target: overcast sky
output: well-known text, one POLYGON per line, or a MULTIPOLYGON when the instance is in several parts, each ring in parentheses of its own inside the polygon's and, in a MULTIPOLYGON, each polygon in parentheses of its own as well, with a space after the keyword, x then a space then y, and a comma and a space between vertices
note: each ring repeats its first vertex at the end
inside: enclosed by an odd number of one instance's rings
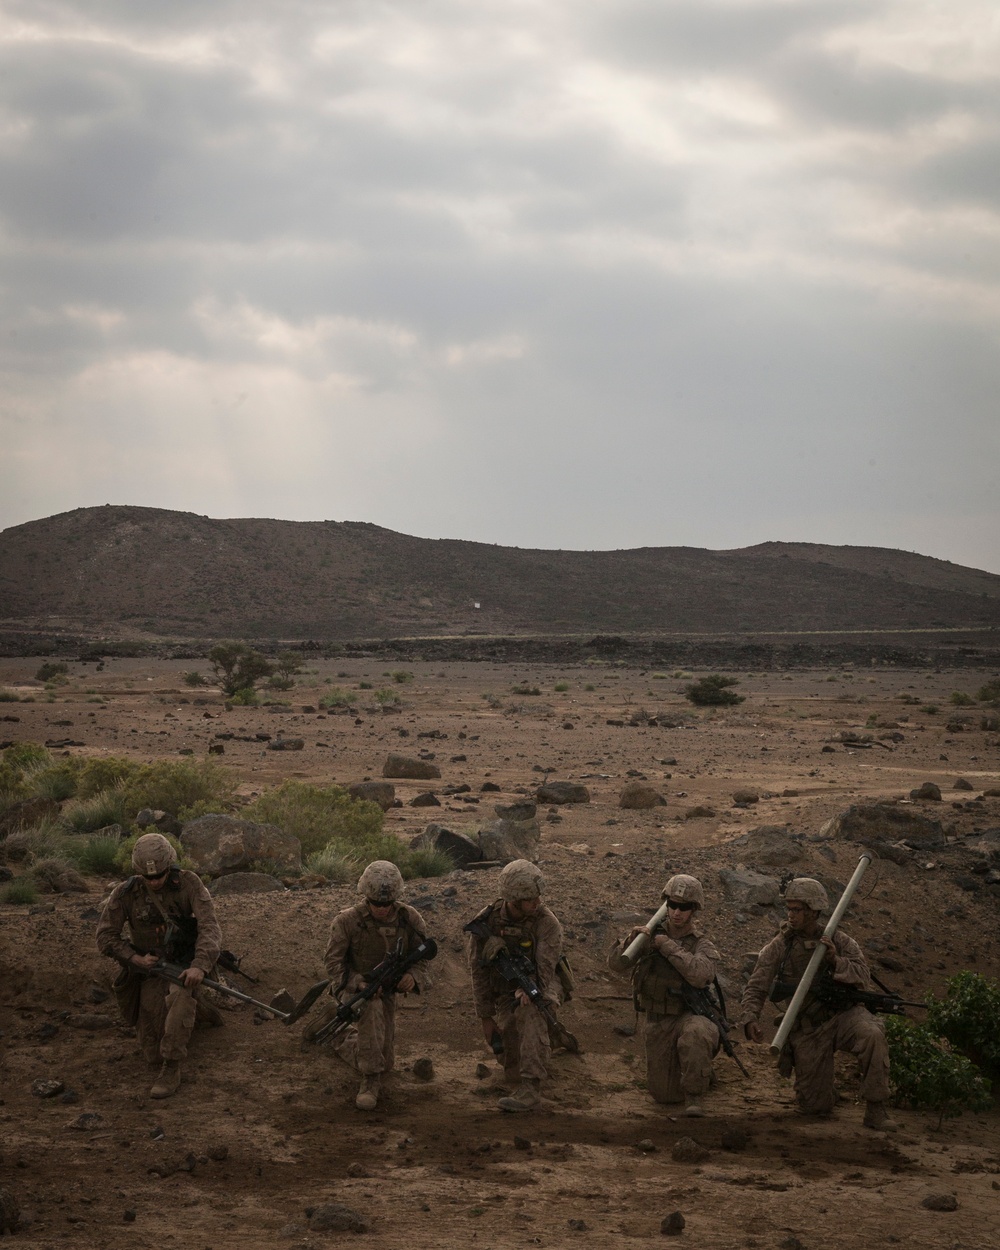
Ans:
POLYGON ((1000 9, 987 0, 0 0, 0 527, 106 501, 225 515, 370 521, 410 534, 549 548, 739 547, 770 539, 898 547, 1000 572, 1000 9))

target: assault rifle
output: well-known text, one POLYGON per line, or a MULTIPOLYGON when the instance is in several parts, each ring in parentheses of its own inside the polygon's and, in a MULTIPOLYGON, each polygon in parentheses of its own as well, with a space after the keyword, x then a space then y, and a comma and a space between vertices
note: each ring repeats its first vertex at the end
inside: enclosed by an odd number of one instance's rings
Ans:
MULTIPOLYGON (((530 1001, 540 1012, 547 1024, 551 1041, 573 1054, 580 1054, 580 1045, 575 1036, 565 1029, 546 1002, 534 978, 535 969, 531 960, 521 953, 512 953, 504 944, 488 962, 495 968, 502 978, 523 991, 530 1001)), ((464 926, 464 930, 480 940, 485 941, 495 936, 484 920, 475 920, 464 926)), ((491 1044, 495 1054, 501 1054, 492 1039, 491 1044)))
MULTIPOLYGON (((168 962, 188 966, 194 958, 196 949, 198 921, 195 917, 172 916, 167 926, 162 949, 163 958, 168 962)), ((239 975, 252 984, 259 984, 259 979, 242 970, 241 965, 242 959, 229 950, 221 950, 216 961, 217 966, 225 970, 239 975)))
MULTIPOLYGON (((230 987, 205 977, 200 984, 223 995, 255 1006, 279 1019, 287 1026, 296 1022, 307 1012, 329 985, 329 981, 322 981, 311 987, 299 1002, 286 1011, 274 1005, 266 1004, 230 987)), ((185 967, 162 958, 148 970, 143 970, 150 974, 179 985, 184 984, 183 977, 185 967)))
MULTIPOLYGON (((855 1005, 860 1005, 877 1014, 904 1015, 906 1007, 926 1009, 926 1004, 902 1000, 898 993, 889 990, 873 977, 883 992, 867 991, 852 985, 837 982, 826 976, 822 976, 813 982, 810 991, 819 1003, 835 1012, 844 1011, 855 1005)), ((795 983, 776 981, 770 993, 771 1001, 779 1002, 792 997, 796 987, 795 983)))
POLYGON ((404 939, 400 937, 395 947, 366 977, 366 985, 341 1004, 335 1014, 308 1039, 318 1044, 327 1042, 360 1018, 364 1003, 374 998, 381 992, 385 994, 396 992, 400 980, 419 962, 432 960, 437 955, 437 944, 432 938, 422 938, 417 946, 407 954, 403 953, 404 939))
POLYGON ((697 988, 686 982, 683 983, 680 994, 688 1010, 694 1014, 705 1018, 715 1025, 719 1033, 721 1047, 726 1055, 734 1061, 744 1075, 749 1078, 749 1073, 737 1055, 732 1042, 729 1037, 729 1023, 726 1017, 724 998, 717 979, 714 984, 719 1001, 717 1004, 708 988, 697 988))

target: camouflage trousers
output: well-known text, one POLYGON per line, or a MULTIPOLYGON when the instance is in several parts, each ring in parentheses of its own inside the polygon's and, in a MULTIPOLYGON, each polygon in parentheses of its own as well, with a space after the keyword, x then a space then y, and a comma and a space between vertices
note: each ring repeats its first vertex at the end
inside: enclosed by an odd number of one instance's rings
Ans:
POLYGON ((513 995, 506 995, 495 1003, 494 1015, 503 1038, 504 1052, 503 1060, 505 1073, 509 1079, 545 1079, 548 1075, 548 1063, 551 1053, 547 1024, 541 1013, 535 1006, 518 1003, 513 995))
POLYGON ((182 1060, 186 1058, 188 1043, 196 1021, 197 1003, 193 991, 149 975, 142 980, 136 1029, 141 1049, 146 1060, 152 1064, 162 1060, 182 1060))
MULTIPOLYGON (((344 1030, 332 1043, 335 1054, 363 1075, 376 1075, 392 1071, 395 1063, 395 1025, 396 1003, 394 994, 372 999, 364 1003, 359 1020, 344 1030)), ((328 1018, 332 1019, 336 1011, 336 1003, 328 1009, 328 1018)), ((316 1027, 320 1027, 325 1021, 321 1018, 316 1027)))
POLYGON ((686 1097, 700 1096, 708 1091, 712 1073, 712 1061, 720 1046, 719 1032, 715 1025, 703 1017, 686 1012, 653 1020, 646 1018, 644 1032, 648 1091, 654 1100, 660 1103, 679 1103, 686 1097))
MULTIPOLYGON (((836 1051, 854 1054, 859 1060, 862 1096, 866 1101, 883 1102, 889 1098, 889 1065, 888 1048, 882 1021, 858 1004, 814 1028, 805 1023, 794 1029, 787 1045, 795 1075, 795 1089, 800 1108, 807 1113, 824 1114, 832 1111, 835 1101, 834 1080, 836 1051)), ((778 1069, 788 1076, 788 1056, 783 1050, 778 1069)))

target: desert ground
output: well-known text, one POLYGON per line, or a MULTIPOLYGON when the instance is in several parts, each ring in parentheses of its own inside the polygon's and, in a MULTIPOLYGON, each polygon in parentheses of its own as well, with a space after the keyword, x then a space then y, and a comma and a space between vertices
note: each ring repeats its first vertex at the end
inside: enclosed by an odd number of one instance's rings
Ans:
MULTIPOLYGON (((859 1244, 992 1250, 1000 1243, 1000 1113, 937 1120, 909 1109, 891 1134, 862 1129, 856 1081, 846 1062, 838 1072, 842 1100, 832 1121, 804 1121, 766 1048, 740 1045, 750 1081, 723 1054, 705 1119, 689 1120, 652 1103, 627 983, 606 970, 607 947, 658 905, 662 882, 678 870, 698 874, 707 889, 702 925, 723 952, 729 1003, 737 1002, 752 956, 774 933, 783 913, 729 901, 717 872, 746 864, 772 876, 816 875, 843 885, 864 849, 856 843, 820 834, 824 822, 863 798, 904 798, 925 780, 942 788, 942 802, 920 805, 949 830, 949 846, 873 863, 851 907, 844 929, 859 938, 874 969, 907 999, 940 990, 946 978, 967 967, 996 977, 1000 971, 1000 887, 970 878, 962 849, 1000 823, 1000 733, 980 728, 978 711, 955 727, 948 696, 973 691, 993 674, 888 669, 737 673, 745 702, 735 708, 695 709, 682 696, 685 677, 607 664, 565 669, 499 664, 406 665, 414 680, 396 686, 379 658, 313 660, 284 696, 289 707, 226 708, 215 689, 191 689, 181 679, 197 661, 110 660, 100 669, 75 663, 51 702, 34 677, 39 659, 0 660, 0 683, 23 700, 0 705, 0 739, 52 743, 54 754, 127 754, 145 761, 220 744, 246 798, 286 777, 329 783, 379 777, 388 751, 430 753, 442 770, 439 809, 408 803, 428 782, 395 782, 402 806, 386 813, 386 826, 406 840, 433 821, 463 832, 492 819, 494 804, 530 796, 545 777, 584 782, 590 803, 539 809, 547 900, 562 920, 579 986, 563 1014, 582 1055, 556 1054, 542 1109, 515 1117, 496 1109, 497 1068, 480 1035, 469 992, 460 926, 496 895, 497 869, 461 871, 407 885, 440 947, 432 989, 401 1004, 397 1077, 375 1113, 357 1112, 355 1076, 325 1050, 301 1048, 301 1028, 262 1020, 252 1007, 226 1011, 226 1028, 198 1030, 175 1098, 157 1103, 147 1097, 152 1074, 114 1015, 106 990, 115 968, 96 954, 92 937, 109 880, 88 880, 90 892, 49 896, 33 906, 0 905, 0 1187, 14 1193, 23 1214, 11 1245, 117 1247, 322 1247, 359 1235, 310 1229, 309 1211, 341 1202, 385 1247, 614 1246, 632 1250, 664 1243, 664 1217, 682 1212, 681 1245, 762 1250, 854 1247, 859 1244), (656 785, 667 804, 644 811, 622 810, 618 795, 626 781, 641 777, 656 785), (357 692, 355 715, 319 711, 319 700, 333 686, 357 692), (255 733, 304 737, 303 751, 275 753, 255 733), (378 688, 394 688, 402 706, 391 713, 373 702, 378 688), (843 731, 891 735, 863 748, 842 741, 843 731), (955 1211, 927 1210, 928 1195, 955 1195, 955 1211), (62 1096, 32 1095, 32 1083, 63 1082, 62 1096), (433 1060, 434 1079, 418 1082, 416 1059, 433 1060), (754 790, 758 801, 734 806, 734 791, 754 790), (443 796, 444 787, 469 784, 466 796, 443 796), (755 832, 782 826, 794 839, 755 832)), ((354 899, 347 885, 218 898, 225 943, 259 979, 263 999, 285 986, 296 996, 322 976, 322 955, 331 916, 354 899)))

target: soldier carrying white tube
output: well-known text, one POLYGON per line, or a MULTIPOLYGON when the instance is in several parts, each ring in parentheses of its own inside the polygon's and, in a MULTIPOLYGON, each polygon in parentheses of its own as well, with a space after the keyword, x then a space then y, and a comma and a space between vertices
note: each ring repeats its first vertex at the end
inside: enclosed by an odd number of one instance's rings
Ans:
POLYGON ((764 1038, 759 1020, 765 1001, 789 1003, 809 966, 818 944, 826 949, 807 994, 802 999, 779 1053, 778 1071, 787 1078, 794 1072, 799 1111, 804 1115, 831 1116, 835 1102, 835 1054, 838 1050, 854 1054, 860 1063, 861 1093, 866 1102, 864 1126, 877 1131, 895 1127, 885 1110, 889 1094, 889 1058, 883 1023, 863 1005, 838 1006, 835 995, 824 993, 824 984, 869 991, 873 986, 866 959, 858 943, 840 929, 824 933, 819 920, 830 909, 826 889, 812 878, 796 878, 789 883, 784 895, 788 918, 777 934, 760 952, 742 998, 740 1021, 749 1042, 760 1043, 764 1038))

